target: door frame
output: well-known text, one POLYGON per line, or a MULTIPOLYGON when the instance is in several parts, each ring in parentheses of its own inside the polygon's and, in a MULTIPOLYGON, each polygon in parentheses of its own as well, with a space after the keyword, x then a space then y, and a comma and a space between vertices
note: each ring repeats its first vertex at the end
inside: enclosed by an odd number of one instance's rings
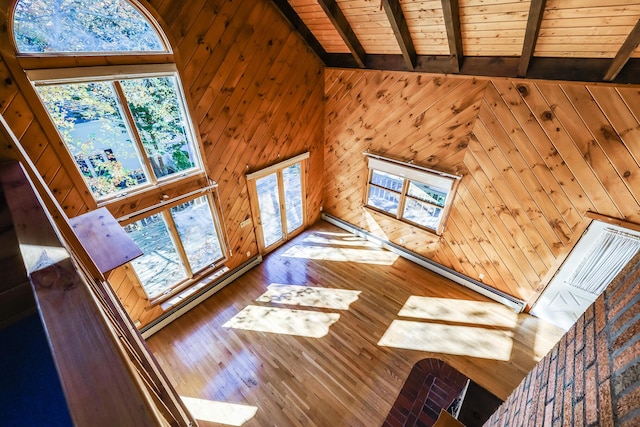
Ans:
POLYGON ((246 175, 247 186, 253 223, 259 252, 261 255, 265 255, 280 246, 291 238, 302 232, 307 227, 306 202, 306 182, 307 160, 309 157, 309 151, 299 155, 270 166, 260 170, 246 175), (280 213, 280 218, 282 225, 283 235, 281 239, 267 247, 265 243, 257 189, 256 180, 272 174, 276 174, 277 179, 280 213), (298 163, 300 164, 301 193, 302 199, 302 225, 292 232, 288 233, 286 221, 286 211, 283 172, 284 169, 298 163))

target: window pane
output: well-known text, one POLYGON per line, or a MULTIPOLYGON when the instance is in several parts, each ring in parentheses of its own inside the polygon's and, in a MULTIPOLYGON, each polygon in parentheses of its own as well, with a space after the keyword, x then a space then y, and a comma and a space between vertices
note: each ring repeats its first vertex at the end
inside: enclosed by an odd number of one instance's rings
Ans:
POLYGON ((397 192, 401 192, 402 190, 404 179, 395 175, 384 172, 373 170, 371 181, 372 183, 390 190, 397 192))
POLYGON ((193 273, 213 264, 223 257, 220 242, 216 230, 211 210, 207 196, 203 196, 171 208, 171 214, 173 218, 193 273))
POLYGON ((167 50, 156 31, 139 11, 126 1, 118 0, 21 0, 16 4, 14 19, 14 34, 19 53, 34 52, 140 52, 144 51, 163 52, 167 50))
POLYGON ((149 298, 154 298, 162 295, 179 282, 187 278, 186 273, 164 220, 161 214, 155 214, 123 227, 126 231, 143 252, 142 256, 131 262, 149 298))
POLYGON ((256 180, 256 183, 261 220, 264 238, 264 245, 267 247, 281 240, 283 235, 279 196, 276 173, 264 177, 256 180))
POLYGON ((428 228, 435 230, 437 229, 442 211, 442 208, 435 207, 419 201, 411 199, 407 199, 405 205, 403 216, 403 218, 428 228))
POLYGON ((139 133, 155 174, 159 178, 190 169, 195 166, 194 157, 194 145, 188 134, 184 110, 179 99, 175 81, 173 77, 159 77, 121 81, 127 102, 132 113, 139 133))
POLYGON ((287 230, 289 233, 302 226, 303 222, 302 192, 301 171, 301 165, 297 163, 284 169, 283 170, 283 174, 286 212, 287 230))
POLYGON ((130 188, 147 182, 139 156, 125 125, 111 83, 96 82, 95 83, 69 84, 50 86, 38 86, 37 89, 58 130, 86 180, 92 192, 97 198, 130 188))
POLYGON ((410 196, 435 205, 442 207, 444 207, 446 199, 448 192, 446 190, 429 185, 418 182, 411 181, 409 185, 408 194, 410 196))
POLYGON ((399 204, 400 195, 396 193, 376 187, 370 185, 368 197, 367 204, 387 212, 393 215, 397 215, 399 204))

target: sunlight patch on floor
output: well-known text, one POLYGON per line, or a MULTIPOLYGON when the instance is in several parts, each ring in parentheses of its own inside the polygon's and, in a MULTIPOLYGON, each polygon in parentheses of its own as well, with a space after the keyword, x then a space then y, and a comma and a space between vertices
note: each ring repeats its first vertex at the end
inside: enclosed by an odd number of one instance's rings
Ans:
POLYGON ((191 414, 196 420, 218 423, 234 426, 241 426, 254 417, 258 408, 254 406, 214 401, 210 400, 180 396, 191 414))
POLYGON ((287 257, 319 260, 343 262, 353 262, 369 264, 386 265, 391 265, 397 260, 399 256, 389 251, 378 249, 369 249, 341 248, 330 247, 297 245, 288 249, 282 256, 287 257))
POLYGON ((341 314, 333 313, 328 313, 256 306, 250 305, 245 308, 223 325, 223 327, 264 332, 307 337, 316 338, 320 338, 328 334, 330 326, 339 320, 341 314))
POLYGON ((506 361, 510 360, 513 343, 513 333, 509 331, 487 329, 480 327, 449 325, 401 320, 394 320, 378 343, 378 345, 382 346, 456 355, 506 361))
POLYGON ((448 298, 439 298, 416 296, 410 296, 398 314, 399 316, 423 319, 428 320, 437 320, 447 322, 454 322, 512 328, 516 326, 518 321, 518 315, 507 307, 499 303, 452 299, 448 298))
POLYGON ((342 310, 348 310, 351 303, 356 301, 361 291, 295 285, 283 284, 270 284, 267 291, 256 300, 260 302, 323 308, 342 310))
POLYGON ((331 235, 327 235, 327 233, 316 232, 311 235, 304 238, 303 243, 307 244, 311 243, 316 244, 320 244, 344 246, 376 248, 380 247, 377 245, 364 239, 349 234, 339 235, 336 236, 336 232, 331 235))

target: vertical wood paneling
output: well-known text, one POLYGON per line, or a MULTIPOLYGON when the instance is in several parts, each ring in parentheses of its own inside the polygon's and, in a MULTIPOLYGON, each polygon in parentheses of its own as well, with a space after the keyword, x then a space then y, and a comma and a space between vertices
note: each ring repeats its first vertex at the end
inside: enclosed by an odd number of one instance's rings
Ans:
POLYGON ((326 74, 325 185, 324 210, 467 275, 529 302, 534 301, 589 223, 584 214, 591 211, 640 223, 639 185, 640 93, 637 88, 488 79, 481 81, 397 73, 381 73, 371 78, 368 72, 328 70, 326 74), (456 159, 441 164, 464 175, 443 235, 438 237, 363 207, 367 168, 361 152, 368 149, 395 158, 429 166, 432 158, 456 159), (389 95, 385 92, 394 80, 403 82, 405 86, 389 95), (375 104, 379 92, 384 102, 375 104), (421 108, 426 112, 420 120, 421 108))
MULTIPOLYGON (((320 62, 268 0, 201 0, 185 3, 155 0, 147 3, 153 15, 159 18, 179 60, 178 66, 194 122, 204 147, 203 156, 210 178, 218 182, 221 207, 231 252, 227 264, 232 270, 257 253, 253 226, 241 228, 240 223, 251 216, 244 174, 309 150, 308 183, 320 182, 322 174, 323 79, 320 62)), ((72 217, 88 209, 80 196, 83 186, 78 186, 66 172, 51 143, 38 123, 26 97, 18 88, 4 61, 0 61, 0 109, 15 133, 22 138, 22 143, 67 214, 72 217)), ((145 325, 163 313, 159 306, 150 306, 136 284, 137 278, 127 265, 110 274, 118 294, 132 318, 145 325)), ((154 191, 117 203, 112 210, 116 217, 132 212, 161 200, 163 193, 173 198, 185 189, 170 185, 161 192, 154 191)), ((311 223, 317 220, 322 202, 322 187, 311 185, 307 192, 307 219, 311 223)), ((206 184, 205 180, 190 180, 189 188, 206 184)))

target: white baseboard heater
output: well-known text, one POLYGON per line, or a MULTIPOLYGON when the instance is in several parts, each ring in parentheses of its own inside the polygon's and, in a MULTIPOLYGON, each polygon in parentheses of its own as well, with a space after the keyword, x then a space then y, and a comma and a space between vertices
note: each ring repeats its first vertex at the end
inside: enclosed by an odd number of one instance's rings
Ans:
POLYGON ((254 267, 258 265, 262 262, 262 255, 257 255, 235 269, 228 275, 216 281, 215 280, 210 283, 203 286, 203 290, 194 293, 176 305, 161 316, 140 330, 142 336, 146 339, 211 296, 254 267))
POLYGON ((321 218, 326 221, 367 240, 395 253, 400 256, 472 290, 477 292, 493 300, 503 304, 511 308, 517 313, 522 312, 526 306, 526 302, 509 295, 447 267, 433 261, 394 243, 374 235, 369 232, 333 216, 323 213, 321 218))

